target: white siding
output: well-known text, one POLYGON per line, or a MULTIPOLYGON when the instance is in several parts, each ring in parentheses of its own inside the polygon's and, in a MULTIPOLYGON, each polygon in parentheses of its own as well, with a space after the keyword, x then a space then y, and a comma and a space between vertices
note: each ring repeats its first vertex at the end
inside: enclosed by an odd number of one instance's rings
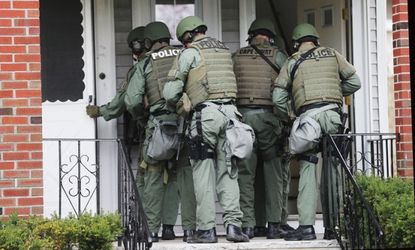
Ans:
POLYGON ((372 90, 371 97, 372 95, 371 102, 371 107, 372 119, 371 123, 372 132, 380 132, 379 109, 379 96, 378 89, 379 85, 378 76, 378 53, 377 30, 377 8, 376 4, 377 0, 370 0, 368 8, 369 8, 368 15, 369 13, 369 36, 370 48, 369 46, 370 52, 370 78, 371 92, 372 90))
POLYGON ((239 47, 240 42, 239 39, 240 34, 239 33, 239 7, 238 0, 229 0, 225 1, 221 1, 222 15, 222 41, 230 48, 231 52, 235 52, 239 47))

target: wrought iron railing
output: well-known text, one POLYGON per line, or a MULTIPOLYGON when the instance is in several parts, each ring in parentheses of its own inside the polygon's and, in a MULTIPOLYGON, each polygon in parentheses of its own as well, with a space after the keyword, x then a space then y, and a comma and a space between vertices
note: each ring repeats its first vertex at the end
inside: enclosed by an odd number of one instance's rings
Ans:
POLYGON ((118 153, 119 157, 119 188, 120 192, 119 197, 120 200, 119 205, 119 210, 122 216, 122 223, 124 230, 123 239, 123 245, 126 250, 146 249, 150 249, 152 245, 152 241, 145 213, 142 204, 134 174, 127 156, 127 150, 123 141, 119 141, 118 153))
POLYGON ((368 175, 375 175, 384 178, 392 176, 395 170, 396 160, 395 144, 400 139, 397 134, 376 133, 378 134, 344 134, 324 135, 322 143, 323 170, 322 174, 323 190, 321 199, 328 215, 325 222, 326 230, 333 232, 339 243, 342 249, 368 249, 381 248, 384 235, 384 233, 373 210, 366 200, 355 178, 357 174, 368 175))
POLYGON ((57 162, 59 169, 59 178, 58 216, 61 217, 68 214, 74 214, 78 217, 86 212, 100 214, 100 175, 99 150, 103 143, 110 144, 117 148, 118 170, 118 208, 121 215, 123 230, 123 235, 119 237, 123 243, 126 250, 147 249, 151 248, 152 242, 141 200, 136 183, 133 170, 131 166, 125 145, 121 139, 83 139, 61 138, 44 138, 46 148, 52 148, 47 161, 53 165, 57 162), (56 155, 52 150, 58 150, 56 155))

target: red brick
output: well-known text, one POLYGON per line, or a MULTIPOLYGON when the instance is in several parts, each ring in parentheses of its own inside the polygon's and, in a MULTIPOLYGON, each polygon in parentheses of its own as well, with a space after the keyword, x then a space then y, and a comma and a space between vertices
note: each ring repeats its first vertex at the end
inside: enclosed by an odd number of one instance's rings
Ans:
POLYGON ((0 8, 3 9, 10 9, 11 6, 10 1, 0 1, 0 8))
POLYGON ((397 48, 393 49, 393 56, 395 57, 409 55, 409 48, 397 48))
POLYGON ((0 188, 9 187, 14 187, 14 185, 15 181, 13 180, 0 180, 0 188))
POLYGON ((2 161, 4 162, 0 162, 0 170, 9 170, 14 169, 14 162, 10 161, 11 162, 2 161))
POLYGON ((12 98, 13 96, 13 91, 11 90, 0 90, 0 98, 12 98))
POLYGON ((29 71, 40 71, 41 69, 41 64, 39 63, 30 63, 29 66, 29 71))
POLYGON ((43 215, 43 213, 44 211, 42 206, 32 206, 31 209, 31 211, 32 209, 31 214, 36 215, 43 215))
POLYGON ((28 53, 40 53, 40 46, 28 46, 28 53))
POLYGON ((33 97, 37 97, 41 96, 41 91, 39 90, 16 90, 16 98, 20 98, 24 97, 28 98, 33 97))
POLYGON ((397 110, 398 112, 398 116, 402 117, 406 117, 411 116, 411 109, 399 109, 397 110))
POLYGON ((4 18, 19 17, 24 17, 25 15, 25 11, 23 10, 1 10, 0 13, 0 18, 4 18))
POLYGON ((42 131, 42 127, 37 125, 33 126, 17 126, 17 132, 20 133, 41 133, 42 131))
POLYGON ((27 10, 27 17, 39 17, 39 10, 27 10))
MULTIPOLYGON (((18 45, 20 46, 15 45, 11 46, 6 46, 2 45, 4 46, 0 46, 0 53, 25 53, 26 51, 26 50, 25 46, 18 45)), ((1 32, 1 27, 0 29, 0 34, 1 32)))
POLYGON ((14 131, 14 126, 4 126, 0 125, 0 134, 11 133, 15 132, 14 131))
POLYGON ((12 73, 4 73, 0 72, 0 80, 8 80, 12 79, 12 73))
POLYGON ((6 90, 7 89, 26 89, 27 87, 27 82, 25 81, 3 81, 2 84, 2 89, 6 90))
MULTIPOLYGON (((13 20, 10 19, 0 19, 0 27, 11 27, 12 23, 11 21, 13 20)), ((0 5, 1 7, 1 3, 0 1, 0 5)))
POLYGON ((405 125, 403 126, 397 126, 399 129, 399 133, 412 133, 412 126, 405 125))
POLYGON ((402 5, 400 4, 405 5, 407 4, 407 0, 392 0, 392 6, 402 5))
POLYGON ((402 22, 408 21, 408 14, 406 13, 396 13, 398 14, 393 14, 392 17, 392 21, 393 23, 402 22))
POLYGON ((3 106, 6 107, 24 107, 29 105, 29 100, 25 99, 7 99, 3 100, 3 106))
POLYGON ((411 106, 411 101, 409 100, 399 100, 395 101, 395 107, 398 108, 410 108, 411 106))
POLYGON ((412 151, 413 147, 412 148, 412 143, 411 143, 412 141, 404 143, 401 143, 403 142, 398 143, 400 150, 405 151, 412 151))
POLYGON ((5 207, 4 214, 7 215, 11 215, 13 213, 17 213, 19 215, 26 215, 30 214, 31 208, 29 207, 7 207, 6 209, 5 207))
POLYGON ((40 73, 38 72, 33 73, 29 72, 24 72, 26 73, 20 72, 15 74, 15 79, 18 80, 40 80, 40 73))
POLYGON ((16 115, 41 115, 42 111, 43 110, 39 107, 40 108, 16 108, 16 115))
POLYGON ((12 62, 13 58, 14 57, 10 54, 0 54, 0 62, 12 62))
POLYGON ((39 36, 29 37, 26 36, 22 37, 14 37, 14 44, 38 44, 40 43, 40 39, 39 36))
MULTIPOLYGON (((12 42, 12 38, 10 37, 0 37, 0 44, 11 44, 12 42)), ((1 27, 1 23, 0 25, 1 27)))
POLYGON ((41 197, 36 197, 34 198, 19 198, 18 200, 18 204, 19 206, 30 205, 43 205, 43 198, 41 197))
POLYGON ((17 144, 17 151, 27 151, 42 150, 42 144, 40 143, 20 143, 22 144, 17 144))
POLYGON ((29 189, 25 188, 26 189, 3 189, 3 193, 4 197, 8 197, 25 196, 29 196, 29 189))
POLYGON ((392 36, 394 41, 398 40, 402 38, 408 38, 409 36, 409 32, 406 30, 400 30, 398 31, 394 31, 392 32, 392 36))
POLYGON ((413 179, 413 168, 409 168, 407 169, 398 169, 398 175, 402 177, 412 177, 413 179))
POLYGON ((2 118, 3 124, 28 124, 28 117, 17 116, 13 116, 11 117, 4 117, 2 118))
POLYGON ((14 57, 16 62, 40 62, 40 55, 32 54, 25 54, 21 55, 15 55, 15 57, 14 57))
POLYGON ((31 196, 43 196, 43 188, 32 188, 31 191, 31 196))
POLYGON ((31 152, 31 159, 35 160, 36 159, 40 160, 44 157, 43 156, 42 152, 31 152))
POLYGON ((10 179, 17 178, 29 178, 30 176, 30 172, 25 170, 6 170, 8 171, 3 171, 3 178, 12 178, 10 179))
POLYGON ((17 163, 17 169, 41 169, 43 166, 43 162, 41 161, 20 161, 18 162, 17 163))
POLYGON ((42 99, 40 98, 31 98, 30 101, 30 106, 35 106, 37 107, 42 105, 42 99))
POLYGON ((42 179, 20 179, 22 180, 18 180, 18 187, 43 187, 43 183, 42 179))
POLYGON ((410 72, 410 66, 408 65, 396 65, 398 66, 394 66, 394 73, 398 74, 403 73, 410 72))
POLYGON ((29 153, 27 152, 4 152, 3 155, 3 159, 6 160, 24 160, 28 159, 29 153))
POLYGON ((31 171, 30 177, 33 178, 43 178, 43 170, 31 170, 30 173, 31 171))
POLYGON ((11 206, 15 206, 16 204, 16 199, 14 198, 0 198, 0 206, 7 207, 11 206))
POLYGON ((0 116, 3 115, 13 115, 13 109, 11 108, 0 108, 0 116))
POLYGON ((15 19, 14 21, 14 25, 16 26, 33 27, 38 27, 39 25, 39 19, 15 19))
POLYGON ((26 71, 27 69, 27 65, 25 64, 14 63, 12 64, 2 64, 1 66, 1 70, 4 71, 26 71))
POLYGON ((29 28, 29 35, 39 35, 40 33, 40 29, 38 28, 29 28))
POLYGON ((2 142, 0 145, 0 151, 12 151, 14 148, 14 144, 9 144, 2 142))
MULTIPOLYGON (((42 134, 31 134, 30 137, 30 141, 35 142, 41 142, 42 140, 42 134)), ((40 126, 39 126, 40 128, 42 127, 40 126)))
POLYGON ((39 1, 14 1, 13 4, 13 8, 18 9, 38 9, 39 7, 39 1))

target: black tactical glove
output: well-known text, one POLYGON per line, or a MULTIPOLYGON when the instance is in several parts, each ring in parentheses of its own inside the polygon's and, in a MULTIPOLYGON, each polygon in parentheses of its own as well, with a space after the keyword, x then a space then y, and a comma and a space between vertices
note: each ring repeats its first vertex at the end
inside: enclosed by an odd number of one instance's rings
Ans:
POLYGON ((99 109, 99 106, 92 105, 88 105, 86 108, 86 111, 87 115, 91 117, 92 118, 96 118, 101 116, 99 109))

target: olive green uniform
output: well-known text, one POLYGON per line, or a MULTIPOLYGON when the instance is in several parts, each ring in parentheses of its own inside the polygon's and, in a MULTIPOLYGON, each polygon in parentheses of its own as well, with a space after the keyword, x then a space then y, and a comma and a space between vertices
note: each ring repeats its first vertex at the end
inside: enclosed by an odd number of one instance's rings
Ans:
MULTIPOLYGON (((160 46, 155 46, 161 44, 156 44, 151 51, 147 53, 147 57, 139 62, 135 73, 126 91, 125 102, 127 110, 132 114, 133 118, 138 119, 144 115, 144 108, 145 104, 144 95, 149 99, 150 109, 150 116, 146 126, 145 139, 142 152, 144 160, 141 162, 140 167, 145 169, 144 176, 143 203, 148 220, 150 232, 158 232, 161 224, 162 214, 168 215, 172 218, 163 218, 163 223, 170 225, 174 225, 176 221, 178 205, 178 195, 177 184, 172 183, 176 181, 174 168, 174 164, 164 161, 155 161, 147 157, 147 152, 148 144, 151 139, 157 121, 162 120, 170 120, 175 121, 178 117, 166 108, 164 100, 159 97, 155 97, 156 92, 148 88, 158 87, 159 81, 163 81, 160 76, 163 70, 167 72, 165 69, 153 68, 154 61, 150 58, 162 58, 163 61, 166 53, 171 53, 173 48, 167 47, 167 43, 160 46), (163 208, 168 209, 169 212, 162 212, 163 208), (169 187, 173 189, 169 191, 165 189, 169 187), (165 191, 171 194, 172 195, 165 195, 165 191), (151 80, 153 84, 148 84, 151 80), (165 202, 162 198, 166 198, 165 202)), ((167 67, 164 60, 161 65, 167 67)))
MULTIPOLYGON (((281 157, 276 154, 282 149, 283 143, 282 137, 283 125, 280 119, 273 114, 273 105, 271 95, 271 87, 278 74, 251 46, 239 49, 235 54, 234 59, 234 69, 238 85, 238 95, 237 102, 238 108, 243 116, 243 122, 251 126, 254 130, 256 137, 256 142, 254 145, 254 150, 250 157, 241 161, 239 165, 239 175, 238 179, 241 196, 240 199, 241 209, 244 214, 242 227, 256 227, 254 205, 255 196, 254 186, 257 164, 261 164, 263 168, 263 175, 257 180, 265 182, 265 215, 266 221, 278 223, 281 222, 282 201, 283 189, 283 167, 281 161, 281 157)), ((269 60, 275 64, 277 68, 281 69, 286 59, 286 55, 276 47, 271 45, 268 41, 261 41, 254 38, 250 44, 257 47, 269 60)), ((255 203, 258 209, 261 204, 255 203)))
MULTIPOLYGON (((274 85, 273 96, 273 101, 276 106, 278 111, 282 114, 288 114, 290 108, 288 102, 290 96, 293 96, 293 105, 297 115, 301 114, 306 115, 316 109, 311 105, 322 104, 324 105, 332 103, 338 104, 341 108, 343 101, 343 96, 351 95, 360 88, 360 81, 353 66, 341 55, 333 49, 324 47, 320 47, 314 50, 299 66, 292 80, 290 75, 296 62, 302 54, 316 46, 310 43, 304 43, 299 47, 299 51, 291 56, 284 65, 282 70, 274 85)), ((303 153, 300 157, 299 163, 300 167, 299 194, 297 200, 297 206, 299 214, 299 225, 314 225, 317 200, 316 164, 307 160, 303 160, 302 156, 315 156, 319 148, 303 153)), ((335 110, 327 110, 313 115, 312 118, 320 124, 322 133, 336 133, 341 125, 340 114, 335 110)))
MULTIPOLYGON (((225 152, 223 147, 225 142, 225 129, 229 118, 235 118, 238 113, 236 107, 230 103, 236 96, 236 84, 232 66, 231 55, 221 42, 203 35, 197 35, 189 47, 183 51, 177 59, 177 63, 169 74, 173 80, 166 83, 163 93, 165 99, 171 105, 176 105, 184 90, 188 95, 194 108, 204 105, 200 112, 200 117, 203 142, 209 147, 209 152, 215 155, 202 160, 191 160, 195 193, 197 204, 196 214, 197 220, 197 226, 199 230, 209 230, 215 227, 215 196, 217 195, 220 203, 224 210, 223 218, 226 227, 230 224, 240 227, 242 215, 239 205, 239 190, 236 176, 231 176, 228 172, 228 167, 225 160, 225 152)), ((195 108, 191 120, 190 137, 194 138, 199 133, 197 128, 198 112, 195 108)))

